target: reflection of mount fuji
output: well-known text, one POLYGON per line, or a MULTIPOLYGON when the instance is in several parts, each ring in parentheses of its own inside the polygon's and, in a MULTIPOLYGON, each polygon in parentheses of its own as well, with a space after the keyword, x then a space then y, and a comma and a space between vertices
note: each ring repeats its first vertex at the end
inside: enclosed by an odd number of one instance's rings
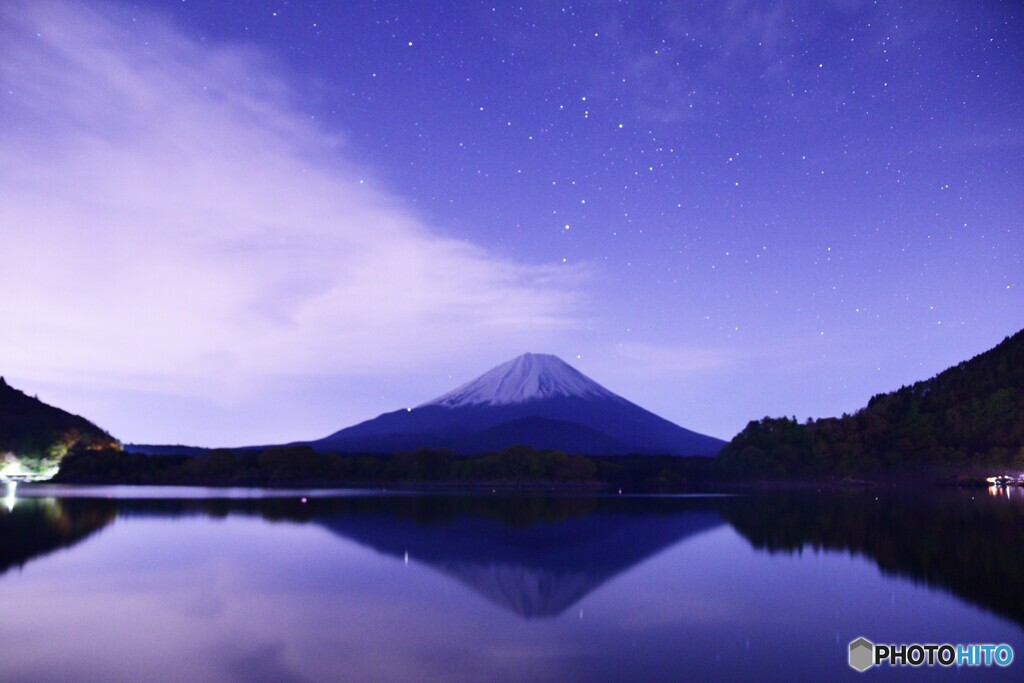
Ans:
MULTIPOLYGON (((336 515, 315 520, 338 534, 389 555, 423 563, 463 583, 492 602, 526 618, 558 616, 605 582, 674 544, 723 523, 719 515, 705 502, 691 500, 659 501, 657 505, 643 505, 643 501, 589 499, 590 510, 575 510, 558 520, 556 512, 533 524, 504 517, 497 510, 485 511, 427 523, 394 515, 336 515)), ((558 504, 558 500, 546 499, 543 504, 558 504)))

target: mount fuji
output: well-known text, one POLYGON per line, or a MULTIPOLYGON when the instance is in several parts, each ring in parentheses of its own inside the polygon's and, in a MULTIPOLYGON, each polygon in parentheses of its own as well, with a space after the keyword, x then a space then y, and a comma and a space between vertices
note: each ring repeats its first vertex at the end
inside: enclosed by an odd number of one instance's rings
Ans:
POLYGON ((467 454, 495 451, 513 445, 528 445, 538 449, 553 449, 589 455, 654 454, 714 456, 724 444, 722 440, 687 430, 644 409, 606 389, 554 355, 527 353, 500 365, 456 389, 418 407, 386 413, 308 444, 323 452, 391 453, 423 447, 444 448, 467 454))

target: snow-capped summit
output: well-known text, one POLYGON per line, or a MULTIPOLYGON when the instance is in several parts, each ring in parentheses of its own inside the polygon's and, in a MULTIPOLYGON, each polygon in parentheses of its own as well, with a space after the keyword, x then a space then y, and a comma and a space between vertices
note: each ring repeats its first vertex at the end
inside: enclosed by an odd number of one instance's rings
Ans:
POLYGON ((591 399, 619 399, 616 395, 587 377, 555 355, 525 353, 488 371, 479 377, 423 405, 438 405, 450 407, 477 405, 501 405, 521 403, 561 396, 572 396, 591 399))
POLYGON ((500 365, 456 389, 416 408, 392 411, 309 443, 316 449, 333 452, 393 453, 422 447, 447 448, 463 453, 495 452, 511 445, 526 444, 538 448, 596 455, 643 453, 714 456, 725 442, 687 430, 636 405, 606 389, 553 355, 527 353, 500 365))

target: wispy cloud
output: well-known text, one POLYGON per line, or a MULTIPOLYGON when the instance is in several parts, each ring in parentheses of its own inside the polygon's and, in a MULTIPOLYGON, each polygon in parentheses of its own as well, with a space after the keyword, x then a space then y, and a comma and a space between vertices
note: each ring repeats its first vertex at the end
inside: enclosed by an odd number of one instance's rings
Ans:
POLYGON ((200 45, 190 41, 158 17, 140 15, 130 29, 96 11, 65 3, 15 2, 0 6, 0 358, 7 373, 47 379, 73 372, 97 373, 125 384, 144 383, 174 391, 192 378, 245 384, 246 377, 295 373, 342 374, 401 368, 472 349, 507 347, 510 353, 574 326, 579 274, 550 266, 517 264, 428 226, 348 157, 342 137, 313 123, 279 68, 266 56, 245 47, 200 45))

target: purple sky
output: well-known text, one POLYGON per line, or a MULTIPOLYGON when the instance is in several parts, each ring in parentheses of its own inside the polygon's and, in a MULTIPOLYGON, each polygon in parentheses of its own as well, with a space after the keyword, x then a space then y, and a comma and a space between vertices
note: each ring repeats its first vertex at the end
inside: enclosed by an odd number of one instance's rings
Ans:
POLYGON ((203 2, 174 0, 72 3, 17 0, 0 5, 0 370, 14 386, 92 419, 125 441, 235 445, 315 438, 384 411, 419 404, 524 351, 555 353, 612 390, 686 427, 725 438, 763 415, 825 416, 855 410, 873 395, 925 377, 988 348, 1023 326, 1024 16, 1015 2, 593 2, 573 4, 203 2))

